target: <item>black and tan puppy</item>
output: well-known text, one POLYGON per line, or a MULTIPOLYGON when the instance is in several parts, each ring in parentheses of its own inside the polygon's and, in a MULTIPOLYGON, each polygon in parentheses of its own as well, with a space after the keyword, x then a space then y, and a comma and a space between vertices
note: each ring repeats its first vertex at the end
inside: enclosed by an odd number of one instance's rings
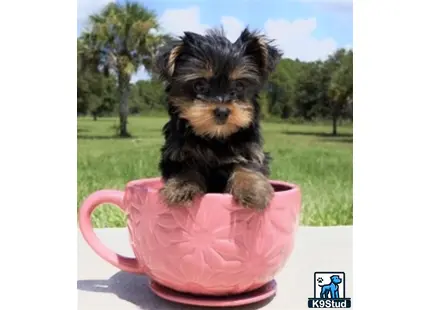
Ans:
POLYGON ((263 151, 259 122, 258 94, 267 80, 268 76, 274 69, 281 56, 281 52, 276 48, 262 35, 245 29, 235 43, 231 43, 221 30, 211 30, 204 35, 188 32, 159 55, 156 65, 158 74, 166 83, 170 119, 163 129, 165 142, 159 167, 165 184, 160 192, 167 205, 188 205, 198 195, 206 193, 230 193, 241 204, 246 207, 264 209, 269 203, 273 194, 273 189, 268 180, 270 156, 263 151))

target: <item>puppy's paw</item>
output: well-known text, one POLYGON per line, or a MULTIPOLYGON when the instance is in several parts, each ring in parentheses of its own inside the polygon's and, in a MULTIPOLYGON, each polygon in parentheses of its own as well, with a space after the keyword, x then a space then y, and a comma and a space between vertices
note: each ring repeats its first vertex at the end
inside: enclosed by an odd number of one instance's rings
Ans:
POLYGON ((245 207, 250 208, 263 210, 269 205, 274 194, 274 190, 269 181, 263 174, 244 169, 236 170, 230 179, 228 188, 234 199, 239 203, 245 207))
POLYGON ((200 186, 196 183, 192 182, 188 182, 175 179, 171 179, 167 181, 162 189, 160 189, 160 194, 162 198, 164 203, 169 206, 182 206, 184 207, 191 206, 194 198, 199 195, 203 194, 203 191, 200 186))

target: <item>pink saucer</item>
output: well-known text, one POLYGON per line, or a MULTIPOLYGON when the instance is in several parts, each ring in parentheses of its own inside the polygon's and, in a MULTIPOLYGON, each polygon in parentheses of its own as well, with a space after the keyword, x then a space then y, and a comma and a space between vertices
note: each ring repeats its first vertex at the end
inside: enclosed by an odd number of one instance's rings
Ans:
POLYGON ((154 281, 151 281, 150 288, 156 295, 164 299, 175 302, 189 305, 211 307, 227 307, 240 306, 255 303, 276 295, 277 285, 274 279, 263 286, 255 290, 237 295, 223 296, 208 296, 187 294, 176 291, 166 287, 154 281))

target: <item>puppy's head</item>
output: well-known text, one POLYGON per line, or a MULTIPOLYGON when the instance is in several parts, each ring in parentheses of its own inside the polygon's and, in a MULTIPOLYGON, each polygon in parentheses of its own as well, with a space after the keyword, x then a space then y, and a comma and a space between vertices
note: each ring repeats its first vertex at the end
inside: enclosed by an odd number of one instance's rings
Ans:
POLYGON ((156 64, 156 71, 162 79, 166 80, 170 104, 174 106, 180 117, 187 120, 194 132, 198 135, 214 138, 225 138, 243 128, 249 127, 255 119, 256 107, 253 100, 267 80, 268 76, 274 69, 281 56, 281 52, 272 45, 263 35, 245 29, 234 43, 230 42, 221 30, 210 30, 204 35, 187 32, 177 41, 173 42, 158 58, 156 64))

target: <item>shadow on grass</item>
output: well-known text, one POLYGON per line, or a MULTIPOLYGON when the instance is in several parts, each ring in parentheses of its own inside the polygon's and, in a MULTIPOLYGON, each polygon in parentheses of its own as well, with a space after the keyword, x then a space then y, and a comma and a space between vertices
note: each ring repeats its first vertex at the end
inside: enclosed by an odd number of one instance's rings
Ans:
POLYGON ((125 137, 121 137, 117 135, 110 136, 94 135, 79 135, 78 133, 77 138, 77 139, 82 140, 123 140, 135 138, 137 137, 129 136, 125 137))
POLYGON ((345 143, 352 144, 353 142, 353 134, 351 133, 339 133, 335 136, 330 133, 316 132, 293 131, 287 131, 289 130, 281 132, 284 133, 282 134, 293 136, 311 136, 319 138, 318 141, 325 142, 345 143))
POLYGON ((330 142, 347 143, 352 144, 353 142, 353 138, 343 138, 327 137, 323 137, 325 138, 321 138, 320 141, 325 142, 330 142))
MULTIPOLYGON (((77 289, 83 291, 88 291, 92 292, 114 294, 119 298, 129 302, 143 309, 161 309, 165 310, 174 309, 184 309, 184 305, 171 302, 160 298, 153 293, 150 288, 150 281, 146 276, 133 274, 121 271, 106 280, 77 280, 77 289)), ((225 310, 231 309, 242 310, 256 310, 261 308, 270 303, 274 296, 268 299, 248 306, 223 308, 225 310)), ((202 309, 201 307, 187 306, 186 309, 202 309)))
POLYGON ((325 137, 329 137, 337 140, 337 138, 343 137, 347 137, 352 138, 354 134, 350 133, 338 133, 335 137, 332 133, 312 132, 296 131, 292 131, 286 130, 288 131, 283 131, 283 134, 290 135, 306 136, 325 137))
POLYGON ((98 117, 97 120, 95 120, 89 117, 82 117, 78 116, 77 120, 83 122, 93 123, 102 122, 115 122, 116 120, 115 118, 109 117, 98 117))

